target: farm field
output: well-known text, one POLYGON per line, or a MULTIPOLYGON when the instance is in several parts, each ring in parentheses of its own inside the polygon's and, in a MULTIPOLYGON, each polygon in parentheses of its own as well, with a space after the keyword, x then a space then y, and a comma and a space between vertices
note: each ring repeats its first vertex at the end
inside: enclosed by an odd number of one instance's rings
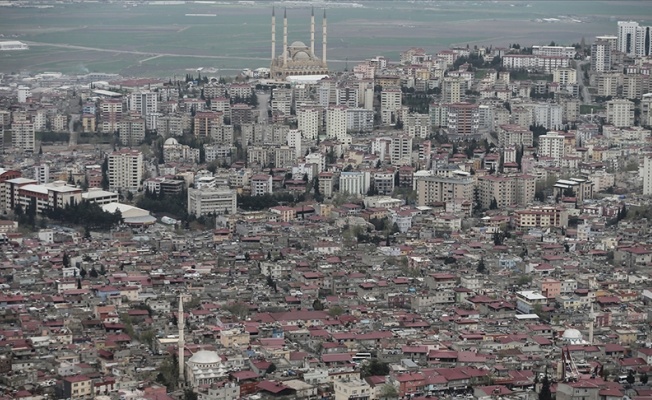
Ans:
MULTIPOLYGON (((26 70, 31 72, 58 71, 69 73, 84 73, 90 71, 119 73, 126 76, 167 76, 186 73, 188 69, 203 67, 233 72, 246 67, 253 68, 270 65, 270 19, 272 3, 277 7, 277 55, 280 50, 282 39, 282 8, 288 4, 289 41, 309 41, 309 2, 296 2, 257 2, 252 4, 205 2, 168 5, 140 3, 92 3, 54 4, 52 8, 29 8, 3 7, 0 14, 0 35, 5 38, 28 42, 31 50, 16 52, 5 52, 0 59, 0 73, 26 70)), ((556 43, 569 44, 579 42, 583 36, 589 44, 597 34, 616 34, 616 21, 620 19, 652 20, 652 10, 645 1, 598 2, 574 1, 448 1, 388 1, 361 1, 359 8, 328 6, 328 56, 331 69, 342 69, 345 65, 378 55, 396 59, 401 51, 413 46, 423 47, 430 53, 455 45, 486 45, 505 46, 516 42, 526 45, 556 43), (557 18, 556 22, 541 22, 545 18, 557 18)), ((316 10, 316 50, 321 51, 321 10, 316 10)))

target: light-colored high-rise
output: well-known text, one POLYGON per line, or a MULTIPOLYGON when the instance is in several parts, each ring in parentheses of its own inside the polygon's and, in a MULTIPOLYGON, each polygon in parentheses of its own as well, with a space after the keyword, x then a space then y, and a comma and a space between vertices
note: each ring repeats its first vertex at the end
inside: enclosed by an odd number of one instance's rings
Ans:
POLYGON ((144 118, 132 117, 127 118, 119 122, 119 135, 120 141, 123 145, 128 146, 135 146, 140 144, 145 138, 146 127, 144 118))
POLYGON ((558 161, 562 159, 565 153, 564 142, 564 138, 565 137, 556 132, 552 131, 546 134, 539 137, 539 147, 538 152, 539 156, 550 157, 558 161))
POLYGON ((400 89, 395 89, 392 88, 381 91, 381 120, 383 125, 394 125, 398 117, 398 112, 402 105, 402 93, 400 89))
POLYGON ((429 171, 420 171, 414 174, 414 187, 417 193, 417 205, 422 206, 428 206, 435 203, 446 202, 451 202, 457 200, 462 200, 473 201, 474 191, 473 178, 466 176, 457 176, 447 177, 434 175, 429 171))
POLYGON ((188 191, 188 213, 198 217, 213 214, 234 214, 237 210, 237 200, 236 191, 228 188, 222 189, 217 188, 203 189, 196 189, 190 188, 188 191))
POLYGON ((617 127, 628 127, 634 125, 634 117, 635 119, 634 110, 634 103, 626 99, 615 99, 607 102, 607 123, 611 124, 617 127))
POLYGON ((327 110, 326 137, 336 139, 344 143, 347 139, 347 107, 343 106, 330 106, 327 110))
POLYGON ((143 155, 139 150, 123 149, 112 153, 108 157, 108 169, 109 187, 111 191, 124 190, 134 192, 138 190, 141 184, 143 173, 143 155))
POLYGON ((642 174, 643 182, 643 195, 652 195, 652 156, 649 155, 644 158, 643 167, 640 172, 642 174))
POLYGON ((611 45, 609 41, 603 40, 598 40, 592 44, 591 49, 591 71, 602 72, 609 71, 611 68, 611 45))
POLYGON ((651 33, 652 27, 648 26, 640 26, 637 22, 631 21, 618 21, 618 50, 631 57, 640 57, 652 54, 652 41, 650 37, 651 33))
POLYGON ((35 132, 34 123, 27 121, 15 121, 11 123, 12 135, 12 145, 14 150, 20 152, 35 152, 35 132))
POLYGON ((445 77, 442 83, 442 89, 441 94, 443 103, 459 103, 462 97, 462 93, 464 93, 466 83, 462 78, 452 77, 445 77))
POLYGON ((298 128, 302 133, 304 138, 308 140, 313 140, 317 139, 319 131, 320 121, 320 110, 317 108, 302 108, 298 110, 297 115, 298 128))

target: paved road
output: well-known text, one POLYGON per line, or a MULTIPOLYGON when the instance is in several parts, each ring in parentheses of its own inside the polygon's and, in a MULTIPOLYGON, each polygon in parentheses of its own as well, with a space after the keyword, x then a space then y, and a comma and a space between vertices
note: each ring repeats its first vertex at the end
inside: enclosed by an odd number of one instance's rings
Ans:
POLYGON ((260 91, 257 94, 259 113, 259 123, 263 123, 268 121, 268 112, 269 106, 270 94, 260 91))
POLYGON ((588 82, 584 82, 584 71, 582 70, 582 66, 590 62, 588 61, 578 61, 574 64, 576 64, 576 68, 577 80, 581 88, 579 88, 582 101, 582 103, 587 104, 591 103, 591 97, 588 88, 588 82))

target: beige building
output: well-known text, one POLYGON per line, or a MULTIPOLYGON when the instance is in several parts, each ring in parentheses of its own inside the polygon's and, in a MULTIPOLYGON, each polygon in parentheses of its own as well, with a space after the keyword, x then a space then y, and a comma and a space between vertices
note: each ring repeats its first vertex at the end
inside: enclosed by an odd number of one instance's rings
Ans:
POLYGON ((514 221, 515 227, 519 229, 556 227, 559 228, 568 226, 568 211, 565 207, 545 206, 543 207, 531 207, 527 209, 515 211, 514 216, 514 221))
POLYGON ((359 379, 342 379, 334 381, 334 386, 335 400, 350 400, 369 399, 372 393, 372 388, 366 381, 358 378, 359 379))
POLYGON ((414 176, 414 188, 417 192, 417 204, 420 206, 427 206, 434 203, 445 202, 449 202, 459 199, 473 201, 474 187, 472 177, 462 175, 451 177, 434 176, 429 174, 420 174, 418 171, 414 176))
POLYGON ((237 212, 237 195, 235 190, 229 189, 198 189, 190 188, 188 191, 188 213, 198 217, 213 214, 233 214, 237 212))
POLYGON ((128 146, 134 146, 138 145, 144 141, 146 128, 145 124, 145 120, 139 117, 128 117, 119 122, 119 136, 121 144, 128 146))
POLYGON ((33 123, 26 121, 15 121, 11 123, 12 137, 12 144, 14 151, 21 152, 35 152, 35 129, 33 123))
POLYGON ((400 89, 389 88, 391 89, 386 89, 381 92, 381 120, 383 125, 394 125, 399 117, 398 113, 401 108, 402 104, 402 93, 400 89))
POLYGON ((607 123, 611 124, 617 127, 626 127, 634 125, 634 104, 632 101, 625 99, 615 99, 607 102, 607 123))
POLYGON ((226 348, 239 347, 245 348, 249 345, 250 341, 250 337, 249 333, 243 330, 239 329, 233 329, 229 330, 223 331, 220 334, 220 342, 222 346, 226 348))
POLYGON ((108 157, 108 170, 109 186, 111 191, 124 190, 132 191, 137 191, 141 184, 143 173, 143 155, 139 150, 124 149, 111 153, 108 157))
POLYGON ((82 375, 75 375, 77 376, 64 377, 62 381, 63 383, 63 395, 65 398, 76 399, 81 399, 89 397, 93 394, 92 388, 92 382, 90 378, 82 375))
POLYGON ((517 204, 522 206, 534 201, 534 197, 536 188, 536 177, 528 175, 508 176, 500 176, 488 175, 479 178, 477 183, 478 195, 480 203, 483 208, 489 208, 495 198, 496 204, 499 208, 517 204))

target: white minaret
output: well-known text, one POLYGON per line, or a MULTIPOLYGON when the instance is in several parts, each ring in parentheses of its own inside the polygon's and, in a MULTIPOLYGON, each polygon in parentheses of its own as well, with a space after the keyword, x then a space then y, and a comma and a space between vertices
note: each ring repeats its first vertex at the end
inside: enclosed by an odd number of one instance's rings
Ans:
POLYGON ((179 297, 178 322, 179 335, 178 346, 178 360, 179 382, 181 385, 185 380, 185 375, 184 371, 185 367, 184 352, 185 343, 184 336, 184 330, 185 326, 183 306, 183 295, 180 294, 179 297))
POLYGON ((310 31, 311 37, 310 35, 311 45, 311 54, 314 55, 315 53, 315 25, 314 10, 314 6, 311 11, 311 26, 310 31))
POLYGON ((275 56, 275 49, 276 45, 275 40, 276 36, 275 27, 275 11, 273 6, 272 15, 271 36, 272 36, 271 45, 271 58, 272 62, 274 62, 275 56))
POLYGON ((285 8, 284 13, 284 22, 283 43, 283 66, 285 67, 287 63, 287 54, 288 46, 287 39, 288 41, 287 32, 287 11, 285 8))
POLYGON ((324 9, 323 19, 322 26, 323 34, 322 32, 323 37, 322 40, 323 44, 322 55, 322 60, 325 66, 327 57, 327 27, 326 10, 324 9))
POLYGON ((591 303, 589 317, 590 320, 589 325, 589 344, 593 346, 594 326, 594 321, 595 317, 594 312, 593 303, 591 303))

